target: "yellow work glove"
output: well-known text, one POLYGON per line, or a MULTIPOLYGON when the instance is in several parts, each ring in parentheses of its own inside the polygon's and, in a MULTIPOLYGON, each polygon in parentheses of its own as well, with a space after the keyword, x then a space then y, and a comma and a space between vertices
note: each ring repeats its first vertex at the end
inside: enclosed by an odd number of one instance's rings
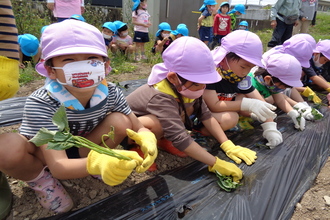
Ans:
POLYGON ((115 157, 103 154, 98 153, 92 150, 89 152, 87 159, 87 170, 89 174, 94 175, 101 175, 102 180, 107 184, 111 186, 117 185, 121 183, 132 173, 133 169, 137 167, 138 165, 142 164, 143 160, 138 154, 138 153, 134 151, 118 150, 114 149, 115 152, 128 157, 133 160, 121 160, 115 157))
POLYGON ((233 160, 238 164, 240 164, 244 159, 244 162, 248 165, 250 165, 255 162, 255 159, 257 159, 256 152, 244 147, 238 146, 240 145, 235 145, 231 140, 227 140, 220 145, 220 148, 225 152, 227 156, 233 160))
POLYGON ((213 172, 218 171, 220 174, 233 177, 233 181, 239 183, 240 179, 242 179, 243 175, 243 174, 242 170, 235 165, 235 164, 222 160, 217 157, 216 158, 216 163, 211 167, 212 166, 208 166, 208 168, 209 172, 213 172))
POLYGON ((151 132, 146 131, 137 133, 134 131, 130 129, 126 129, 126 134, 127 132, 128 137, 135 141, 140 147, 140 148, 144 155, 144 159, 142 164, 136 168, 136 171, 140 173, 144 172, 149 169, 149 168, 154 162, 158 154, 157 144, 157 140, 154 134, 151 132))
POLYGON ((19 89, 19 62, 16 60, 7 58, 7 57, 0 56, 0 79, 1 77, 0 84, 0 101, 6 99, 13 97, 19 89))
POLYGON ((303 96, 308 98, 311 97, 313 102, 316 104, 320 104, 322 101, 316 94, 314 91, 307 86, 305 90, 301 93, 303 96))

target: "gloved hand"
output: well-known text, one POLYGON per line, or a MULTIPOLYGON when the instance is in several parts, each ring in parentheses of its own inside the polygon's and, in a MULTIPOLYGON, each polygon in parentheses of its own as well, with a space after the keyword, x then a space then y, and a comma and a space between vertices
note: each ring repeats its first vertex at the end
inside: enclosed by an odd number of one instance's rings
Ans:
POLYGON ((255 162, 255 159, 257 159, 256 152, 244 147, 238 146, 240 145, 235 145, 231 140, 227 140, 220 145, 220 148, 225 152, 227 156, 233 160, 238 164, 239 164, 243 161, 240 159, 243 159, 246 164, 249 165, 250 165, 255 162))
POLYGON ((316 104, 320 104, 322 101, 316 94, 314 91, 307 86, 305 90, 301 93, 303 96, 308 98, 311 97, 313 102, 316 104))
POLYGON ((243 98, 241 104, 241 111, 248 111, 255 114, 262 122, 266 121, 266 120, 271 118, 272 119, 276 118, 276 114, 273 112, 276 108, 276 107, 266 102, 256 99, 247 98, 243 98))
POLYGON ((291 118, 294 123, 295 128, 302 131, 303 130, 305 129, 305 124, 306 122, 304 117, 296 110, 291 110, 291 111, 287 113, 291 118))
POLYGON ((126 129, 126 134, 127 132, 128 137, 135 141, 140 147, 140 148, 144 154, 144 159, 142 164, 136 168, 136 171, 140 173, 144 172, 149 169, 149 168, 154 162, 158 154, 157 144, 157 140, 154 134, 151 132, 146 131, 137 133, 130 129, 126 129))
POLYGON ((276 146, 282 143, 283 141, 281 132, 278 131, 276 127, 277 124, 274 122, 266 122, 260 125, 263 129, 263 137, 268 140, 268 143, 266 145, 270 147, 272 149, 276 146))
POLYGON ((252 120, 257 121, 261 123, 263 123, 263 121, 262 121, 258 118, 256 114, 252 113, 251 114, 250 116, 252 120))
POLYGON ((115 157, 110 156, 103 154, 98 153, 92 150, 89 152, 87 159, 87 170, 89 174, 94 175, 101 175, 102 180, 107 184, 111 186, 117 185, 121 183, 130 175, 133 170, 138 165, 142 164, 143 160, 138 154, 138 153, 133 151, 119 150, 114 149, 115 152, 131 158, 133 160, 121 160, 115 157))
MULTIPOLYGON (((307 104, 309 103, 305 102, 301 102, 297 103, 297 104, 293 106, 306 120, 313 120, 315 119, 313 114, 312 113, 312 107, 307 104)), ((316 109, 313 109, 319 114, 323 117, 323 114, 321 113, 316 109)))
POLYGON ((3 100, 13 97, 19 89, 19 66, 18 68, 19 63, 17 60, 11 59, 6 57, 0 56, 0 73, 1 77, 0 84, 0 101, 3 100))
POLYGON ((212 166, 208 166, 209 173, 210 171, 215 173, 216 169, 220 174, 233 177, 233 181, 239 183, 239 180, 242 179, 243 175, 243 174, 242 170, 238 168, 235 164, 221 160, 217 157, 216 158, 216 163, 211 167, 212 166))

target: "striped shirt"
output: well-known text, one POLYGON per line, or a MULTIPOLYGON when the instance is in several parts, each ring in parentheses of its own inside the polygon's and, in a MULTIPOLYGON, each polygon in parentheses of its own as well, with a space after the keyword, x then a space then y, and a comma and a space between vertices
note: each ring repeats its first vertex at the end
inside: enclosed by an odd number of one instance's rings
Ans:
MULTIPOLYGON (((79 111, 75 110, 66 109, 67 116, 71 133, 74 135, 85 136, 91 132, 110 112, 120 112, 126 115, 130 114, 131 110, 127 103, 122 91, 112 83, 108 83, 108 87, 109 93, 108 97, 96 106, 79 111)), ((57 109, 61 106, 60 102, 52 98, 44 87, 42 87, 34 92, 28 97, 24 108, 23 119, 19 132, 23 135, 30 139, 43 127, 56 132, 58 130, 57 126, 52 123, 52 118, 57 109)))
POLYGON ((0 3, 0 56, 4 56, 12 59, 19 60, 19 50, 17 29, 15 21, 15 18, 13 14, 11 3, 9 0, 1 0, 0 3))

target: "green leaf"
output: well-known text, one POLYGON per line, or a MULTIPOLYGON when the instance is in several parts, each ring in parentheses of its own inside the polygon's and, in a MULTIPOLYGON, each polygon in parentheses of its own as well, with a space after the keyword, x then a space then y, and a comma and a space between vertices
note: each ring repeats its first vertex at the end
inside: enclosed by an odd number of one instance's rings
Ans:
POLYGON ((54 134, 55 136, 56 131, 49 131, 49 130, 45 128, 41 128, 35 136, 30 140, 29 141, 33 143, 38 147, 48 143, 49 141, 53 140, 54 134))
POLYGON ((70 136, 66 133, 58 131, 58 133, 57 131, 53 138, 55 140, 53 141, 63 142, 67 140, 70 136))
POLYGON ((74 144, 73 143, 61 142, 49 142, 47 148, 47 149, 60 150, 65 150, 70 148, 74 146, 74 144))
POLYGON ((314 108, 313 107, 311 112, 314 117, 314 120, 318 120, 324 117, 320 114, 319 113, 315 108, 314 108))
POLYGON ((52 116, 52 121, 54 125, 56 125, 59 129, 59 131, 69 131, 69 127, 67 118, 66 111, 64 105, 61 105, 59 109, 55 112, 53 118, 52 116))

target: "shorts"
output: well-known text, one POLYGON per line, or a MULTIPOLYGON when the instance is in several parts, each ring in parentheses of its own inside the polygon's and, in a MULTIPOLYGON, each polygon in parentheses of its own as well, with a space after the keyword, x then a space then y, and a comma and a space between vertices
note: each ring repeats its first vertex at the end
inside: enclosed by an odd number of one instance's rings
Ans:
POLYGON ((208 27, 202 26, 199 28, 199 35, 201 40, 204 41, 212 41, 212 35, 213 35, 212 31, 212 27, 208 27))
POLYGON ((151 41, 149 40, 149 36, 147 32, 143 32, 135 31, 134 34, 133 42, 144 43, 151 41))

